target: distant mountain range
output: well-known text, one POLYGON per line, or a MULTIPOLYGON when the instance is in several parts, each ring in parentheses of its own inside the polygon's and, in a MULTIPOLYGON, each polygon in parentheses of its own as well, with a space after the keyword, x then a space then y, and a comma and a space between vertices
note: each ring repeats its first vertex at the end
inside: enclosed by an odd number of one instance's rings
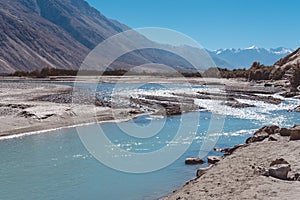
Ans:
POLYGON ((217 66, 221 67, 225 67, 230 69, 235 68, 249 68, 252 64, 255 61, 259 62, 265 65, 272 65, 277 61, 282 58, 288 55, 294 51, 295 50, 287 48, 281 47, 272 49, 260 48, 256 46, 251 46, 251 47, 243 49, 236 49, 232 48, 230 49, 219 49, 214 51, 210 51, 210 54, 214 57, 216 57, 224 61, 225 66, 219 65, 217 66))
MULTIPOLYGON (((78 69, 86 56, 97 45, 109 37, 130 29, 129 27, 116 21, 107 18, 83 0, 0 0, 0 74, 13 72, 17 70, 28 71, 48 67, 67 69, 78 69)), ((234 68, 249 67, 253 61, 258 61, 267 65, 271 64, 290 53, 290 49, 281 48, 268 50, 254 47, 245 49, 225 49, 208 52, 218 67, 234 68)), ((146 49, 144 50, 138 50, 123 56, 116 60, 110 67, 110 69, 123 69, 127 70, 135 66, 153 63, 164 64, 185 72, 192 68, 191 64, 181 57, 168 52, 157 49, 146 49)), ((184 46, 182 47, 175 47, 176 51, 183 52, 191 51, 190 55, 197 57, 206 56, 191 47, 184 46)), ((144 44, 158 44, 137 33, 136 42, 144 44)))

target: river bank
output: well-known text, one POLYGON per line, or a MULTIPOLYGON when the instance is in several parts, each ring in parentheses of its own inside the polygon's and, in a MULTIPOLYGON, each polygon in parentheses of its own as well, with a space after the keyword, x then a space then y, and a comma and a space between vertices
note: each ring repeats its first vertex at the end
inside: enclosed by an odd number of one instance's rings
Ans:
POLYGON ((139 112, 130 113, 131 110, 126 109, 116 109, 112 112, 112 108, 98 106, 88 103, 84 103, 72 104, 72 102, 64 103, 58 103, 54 101, 44 101, 40 98, 51 96, 55 96, 72 92, 72 87, 65 85, 49 84, 45 83, 41 84, 34 84, 26 82, 2 82, 0 85, 0 114, 1 124, 0 137, 48 130, 89 123, 95 123, 115 120, 113 114, 118 114, 118 120, 127 120, 140 114, 139 112))
MULTIPOLYGON (((227 156, 206 172, 201 176, 186 183, 186 185, 163 200, 183 199, 187 200, 210 199, 266 199, 298 199, 300 192, 300 182, 298 178, 300 171, 300 163, 298 158, 300 153, 300 138, 293 138, 287 134, 290 130, 275 127, 276 130, 268 135, 264 138, 260 138, 260 142, 251 142, 236 149, 232 154, 227 156), (283 173, 287 169, 288 175, 284 174, 283 180, 273 175, 271 169, 283 173)), ((269 129, 256 131, 256 136, 266 133, 269 129)), ((294 134, 300 136, 300 126, 295 128, 294 134)))

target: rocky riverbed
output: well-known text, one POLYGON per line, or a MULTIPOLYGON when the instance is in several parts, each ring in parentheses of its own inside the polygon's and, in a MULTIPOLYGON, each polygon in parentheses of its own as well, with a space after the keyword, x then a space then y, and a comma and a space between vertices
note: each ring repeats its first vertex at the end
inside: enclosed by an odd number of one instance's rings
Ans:
MULTIPOLYGON (((182 114, 180 113, 204 109, 210 109, 204 104, 198 104, 196 100, 205 100, 218 101, 221 105, 240 109, 256 106, 250 102, 262 102, 277 105, 283 100, 273 94, 284 91, 282 88, 266 87, 240 80, 188 78, 168 77, 122 77, 121 79, 117 77, 103 77, 99 80, 95 77, 94 79, 81 77, 77 77, 76 81, 86 83, 95 79, 101 83, 144 84, 179 84, 187 86, 201 86, 200 88, 194 87, 188 87, 176 89, 168 88, 161 91, 157 91, 123 90, 114 93, 112 97, 104 97, 99 94, 89 93, 78 88, 74 88, 66 85, 49 83, 50 80, 37 79, 30 79, 26 80, 13 78, 13 80, 3 79, 0 84, 0 106, 1 128, 0 134, 1 136, 68 126, 79 124, 112 120, 126 120, 139 115, 147 113, 164 116, 182 114)), ((75 79, 65 78, 54 78, 59 83, 69 81, 75 81, 75 79)))

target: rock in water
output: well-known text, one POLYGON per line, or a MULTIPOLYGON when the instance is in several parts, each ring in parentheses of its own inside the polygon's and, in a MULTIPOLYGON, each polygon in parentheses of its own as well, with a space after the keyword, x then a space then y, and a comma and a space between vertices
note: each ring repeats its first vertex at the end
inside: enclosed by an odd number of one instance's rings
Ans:
POLYGON ((220 156, 208 156, 207 160, 208 158, 208 161, 209 164, 214 164, 222 160, 223 158, 220 156))
POLYGON ((186 158, 185 163, 187 165, 194 165, 206 163, 201 159, 199 158, 186 158))

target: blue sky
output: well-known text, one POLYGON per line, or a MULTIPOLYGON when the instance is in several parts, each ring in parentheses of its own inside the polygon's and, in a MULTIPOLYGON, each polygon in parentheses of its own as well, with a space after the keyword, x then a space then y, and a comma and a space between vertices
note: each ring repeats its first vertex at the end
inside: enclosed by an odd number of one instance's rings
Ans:
POLYGON ((244 48, 254 45, 267 48, 279 47, 281 46, 295 49, 300 46, 300 21, 298 16, 300 5, 300 1, 296 0, 184 0, 87 0, 92 5, 108 18, 115 19, 133 28, 150 27, 159 27, 172 29, 183 33, 195 39, 199 44, 208 49, 213 50, 221 48, 244 48))

